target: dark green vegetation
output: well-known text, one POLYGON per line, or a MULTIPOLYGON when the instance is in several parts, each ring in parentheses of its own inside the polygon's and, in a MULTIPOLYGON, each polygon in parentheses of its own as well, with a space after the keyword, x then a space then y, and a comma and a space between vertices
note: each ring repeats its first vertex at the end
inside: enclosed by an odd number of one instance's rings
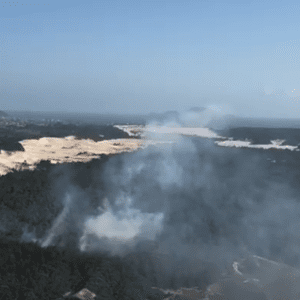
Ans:
MULTIPOLYGON (((169 237, 173 238, 177 236, 182 244, 218 244, 223 237, 233 244, 238 244, 240 240, 251 238, 249 246, 254 253, 277 260, 280 255, 285 258, 291 257, 287 264, 298 263, 282 245, 280 233, 283 227, 287 230, 285 235, 289 234, 285 215, 280 215, 284 207, 277 210, 272 218, 273 238, 269 241, 270 248, 261 246, 262 240, 257 241, 251 234, 251 228, 244 221, 251 222, 255 234, 260 227, 250 221, 253 216, 260 216, 261 228, 269 229, 269 224, 264 223, 265 216, 268 216, 272 201, 278 206, 286 197, 296 206, 299 193, 299 152, 281 151, 271 151, 212 147, 213 142, 191 137, 191 145, 198 151, 186 152, 179 148, 174 148, 169 166, 177 166, 182 168, 184 176, 173 184, 163 190, 160 184, 161 177, 157 177, 152 174, 176 174, 176 169, 158 171, 156 165, 164 163, 164 156, 153 148, 149 150, 149 155, 126 153, 112 157, 104 155, 87 163, 52 165, 47 161, 42 161, 34 171, 13 172, 0 177, 0 290, 2 299, 60 299, 67 292, 75 293, 85 288, 96 294, 98 299, 159 299, 166 295, 150 287, 170 288, 191 287, 197 286, 203 290, 209 284, 217 280, 217 272, 207 265, 197 264, 190 252, 184 259, 176 258, 169 253, 164 255, 151 250, 151 244, 135 248, 137 250, 122 257, 111 256, 98 250, 88 253, 82 253, 78 250, 78 242, 81 236, 85 216, 99 215, 98 209, 103 198, 115 199, 120 191, 125 191, 139 200, 140 208, 150 212, 149 204, 160 206, 165 200, 170 209, 166 217, 164 232, 157 238, 157 242, 163 244, 169 237), (39 247, 44 238, 49 236, 49 231, 65 210, 67 211, 63 218, 63 231, 54 232, 55 238, 50 240, 48 249, 39 247), (145 167, 128 182, 126 170, 134 164, 138 166, 145 161, 145 167), (70 192, 71 205, 66 205, 66 196, 70 192), (179 236, 181 231, 188 224, 190 229, 179 236), (34 238, 38 239, 36 245, 32 242, 34 238)), ((60 135, 71 135, 76 128, 64 128, 64 124, 45 127, 51 136, 60 135)), ((23 130, 24 138, 34 138, 23 128, 4 129, 8 132, 23 130)), ((289 222, 296 219, 296 210, 292 206, 288 213, 289 222)), ((85 137, 98 133, 93 127, 86 127, 85 137)), ((106 137, 108 132, 100 132, 106 137)), ((290 227, 297 228, 296 223, 290 227)))
MULTIPOLYGON (((68 292, 76 293, 85 287, 97 295, 97 299, 157 299, 162 299, 162 292, 150 289, 156 282, 153 277, 150 281, 149 276, 145 277, 145 269, 142 262, 136 261, 136 267, 132 266, 132 259, 122 259, 118 257, 112 257, 105 253, 82 253, 75 248, 70 248, 66 242, 64 247, 56 246, 50 246, 42 249, 38 243, 26 242, 24 236, 24 227, 29 232, 34 232, 37 239, 42 238, 51 227, 53 221, 59 214, 63 208, 63 203, 51 189, 51 180, 48 175, 55 169, 60 168, 43 160, 35 171, 12 172, 0 178, 0 202, 1 212, 0 267, 0 299, 58 299, 68 292)), ((95 162, 85 164, 81 163, 72 165, 72 168, 77 168, 78 172, 72 172, 74 182, 81 182, 82 189, 86 185, 80 178, 86 176, 84 169, 88 172, 89 166, 95 162)), ((103 157, 98 163, 107 161, 108 157, 103 157)), ((56 176, 59 176, 59 172, 55 172, 56 176)))
POLYGON ((75 293, 86 287, 97 295, 96 299, 146 299, 162 299, 162 293, 155 290, 150 289, 151 281, 147 280, 127 262, 123 261, 117 257, 113 257, 103 254, 100 255, 84 254, 66 249, 55 247, 41 248, 37 245, 33 243, 22 243, 5 239, 0 240, 0 273, 1 277, 0 282, 0 299, 59 299, 67 292, 75 293))
POLYGON ((231 137, 235 140, 245 140, 245 136, 248 140, 252 140, 252 144, 271 144, 270 140, 278 140, 276 139, 285 140, 281 145, 286 145, 297 146, 300 141, 300 128, 266 128, 258 127, 260 128, 240 127, 236 128, 232 128, 217 132, 221 135, 224 134, 224 136, 231 137))
POLYGON ((8 151, 25 151, 19 142, 26 139, 37 139, 45 137, 61 138, 72 135, 79 139, 91 139, 96 142, 108 139, 128 138, 127 134, 112 126, 102 125, 96 125, 88 124, 77 126, 74 124, 66 124, 59 122, 51 124, 46 123, 36 124, 32 122, 15 122, 10 120, 1 125, 0 123, 0 149, 8 151), (19 127, 15 124, 21 125, 19 127))
POLYGON ((0 111, 0 117, 6 117, 9 115, 3 111, 0 111))
MULTIPOLYGON (((76 293, 83 288, 87 288, 97 295, 97 299, 161 299, 162 292, 150 289, 155 282, 150 281, 140 274, 144 268, 133 268, 131 262, 117 257, 112 257, 104 253, 81 253, 72 239, 72 233, 68 234, 70 238, 69 242, 60 237, 60 241, 55 241, 55 245, 43 249, 40 245, 40 240, 46 236, 54 221, 62 211, 64 207, 63 199, 65 182, 60 186, 53 184, 67 172, 71 182, 85 191, 89 196, 89 201, 85 208, 85 213, 92 213, 99 204, 97 197, 93 194, 94 190, 101 188, 101 182, 97 182, 89 189, 92 170, 96 168, 100 173, 103 164, 108 160, 109 156, 102 155, 100 160, 93 160, 87 163, 81 163, 57 165, 51 165, 49 161, 42 161, 35 170, 15 171, 0 177, 0 300, 21 299, 58 299, 68 292, 76 293), (37 239, 36 244, 31 240, 37 239)), ((128 135, 111 126, 84 125, 78 126, 58 123, 42 126, 30 123, 20 126, 13 123, 0 128, 0 149, 11 151, 22 150, 18 141, 25 139, 47 136, 52 137, 62 137, 73 134, 80 138, 91 138, 97 141, 107 138, 126 138, 128 135)))

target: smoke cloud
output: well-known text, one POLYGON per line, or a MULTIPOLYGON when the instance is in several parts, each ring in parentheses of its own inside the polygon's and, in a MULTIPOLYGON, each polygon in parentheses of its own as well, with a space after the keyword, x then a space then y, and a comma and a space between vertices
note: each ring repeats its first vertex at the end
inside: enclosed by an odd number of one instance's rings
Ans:
MULTIPOLYGON (((152 133, 145 134, 144 139, 165 140, 169 143, 159 143, 133 153, 117 155, 105 162, 101 170, 97 170, 98 165, 94 167, 88 188, 78 187, 72 180, 72 172, 63 165, 60 170, 60 175, 57 181, 57 191, 64 199, 62 211, 41 243, 43 247, 70 241, 82 251, 107 251, 114 255, 125 255, 131 252, 146 250, 169 255, 173 258, 165 267, 166 273, 172 273, 176 264, 184 261, 190 272, 198 268, 207 264, 217 267, 218 277, 225 273, 235 260, 252 255, 258 255, 295 266, 299 266, 299 204, 288 183, 270 181, 267 172, 265 154, 250 150, 217 147, 212 139, 174 135, 164 135, 152 133)), ((211 119, 210 113, 201 112, 197 114, 185 115, 183 121, 187 123, 189 119, 204 127, 211 119)), ((169 121, 164 125, 181 126, 175 121, 169 121)))

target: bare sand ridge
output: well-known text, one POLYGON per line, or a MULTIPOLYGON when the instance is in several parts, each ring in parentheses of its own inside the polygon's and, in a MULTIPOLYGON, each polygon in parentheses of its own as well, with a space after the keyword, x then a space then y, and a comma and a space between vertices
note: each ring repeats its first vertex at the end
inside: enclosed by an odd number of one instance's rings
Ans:
POLYGON ((210 138, 221 139, 224 141, 218 141, 214 142, 219 146, 228 147, 241 147, 254 148, 294 150, 298 151, 297 146, 281 145, 281 142, 271 141, 273 144, 265 145, 253 145, 248 141, 243 141, 223 140, 227 137, 219 136, 208 128, 181 128, 148 126, 132 125, 116 125, 115 127, 125 132, 132 137, 141 137, 141 139, 136 138, 122 139, 115 139, 96 142, 90 139, 77 139, 73 136, 69 136, 64 138, 46 138, 22 140, 21 143, 25 151, 18 151, 12 152, 0 150, 0 176, 4 175, 14 170, 34 169, 39 162, 43 160, 48 160, 54 164, 60 163, 87 162, 95 158, 99 159, 101 154, 118 154, 118 153, 135 151, 142 148, 159 143, 170 142, 166 140, 152 140, 153 135, 170 136, 172 141, 172 135, 179 135, 196 136, 204 138, 210 138))
POLYGON ((195 127, 195 128, 190 127, 178 128, 180 127, 151 126, 127 125, 122 126, 116 125, 115 127, 126 132, 130 136, 139 136, 144 137, 148 135, 155 134, 159 134, 167 136, 171 136, 175 134, 189 136, 196 136, 204 138, 209 138, 220 139, 214 142, 217 146, 224 147, 246 148, 270 150, 271 149, 296 151, 300 151, 297 146, 287 145, 281 145, 286 140, 270 140, 270 144, 254 144, 250 141, 231 140, 232 138, 223 137, 218 135, 210 129, 206 128, 195 127))
POLYGON ((20 141, 25 151, 10 152, 1 150, 0 157, 0 176, 4 175, 13 170, 18 170, 31 169, 35 168, 38 163, 43 160, 49 160, 54 164, 61 163, 86 162, 98 157, 99 159, 101 154, 115 154, 125 152, 134 151, 146 145, 142 140, 136 139, 118 139, 95 142, 92 140, 78 140, 71 136, 63 138, 45 138, 20 141))
POLYGON ((36 165, 43 160, 48 160, 53 164, 62 163, 87 162, 95 158, 99 159, 101 154, 108 155, 135 151, 139 149, 143 149, 150 145, 154 145, 159 143, 163 143, 163 141, 155 141, 131 138, 127 139, 114 139, 96 142, 90 139, 77 139, 74 135, 62 138, 51 138, 45 137, 38 139, 31 139, 20 141, 25 151, 8 151, 0 150, 0 176, 4 175, 14 170, 20 171, 21 170, 32 169, 36 168, 36 165))
POLYGON ((293 150, 299 151, 298 146, 284 145, 282 145, 274 143, 270 144, 252 145, 250 141, 238 141, 228 140, 226 141, 219 141, 215 142, 218 146, 227 147, 246 148, 263 149, 267 150, 271 149, 286 150, 295 151, 293 150))
POLYGON ((130 125, 116 125, 113 127, 115 127, 125 132, 130 136, 139 136, 144 137, 148 135, 146 134, 159 134, 170 135, 175 134, 191 136, 197 136, 205 138, 225 138, 218 135, 214 132, 211 130, 207 128, 195 127, 178 127, 156 126, 152 126, 130 125))
MULTIPOLYGON (((138 139, 133 138, 127 139, 115 139, 96 142, 90 139, 84 139, 80 140, 73 136, 69 136, 64 138, 51 138, 45 137, 38 139, 31 139, 20 141, 25 151, 17 151, 13 152, 0 150, 0 176, 4 175, 13 170, 17 170, 34 169, 39 162, 43 160, 48 160, 53 164, 61 163, 86 162, 98 157, 99 159, 101 154, 116 154, 124 152, 129 152, 144 148, 152 144, 162 143, 165 141, 157 141, 146 139, 138 139)), ((198 135, 196 136, 215 138, 219 136, 205 128, 188 128, 148 127, 131 125, 127 126, 114 126, 125 132, 130 136, 142 136, 142 138, 148 133, 198 135)))

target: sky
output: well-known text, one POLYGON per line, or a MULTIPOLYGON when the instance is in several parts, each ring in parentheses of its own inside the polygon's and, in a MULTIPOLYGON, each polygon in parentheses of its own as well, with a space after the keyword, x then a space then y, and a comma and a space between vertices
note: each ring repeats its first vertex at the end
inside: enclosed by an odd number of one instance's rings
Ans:
POLYGON ((87 0, 50 0, 21 0, 17 2, 6 1, 0 3, 0 110, 53 111, 129 114, 140 114, 173 110, 184 111, 194 106, 215 106, 227 113, 245 117, 299 118, 300 112, 300 34, 300 1, 256 0, 116 0, 97 1, 87 0))

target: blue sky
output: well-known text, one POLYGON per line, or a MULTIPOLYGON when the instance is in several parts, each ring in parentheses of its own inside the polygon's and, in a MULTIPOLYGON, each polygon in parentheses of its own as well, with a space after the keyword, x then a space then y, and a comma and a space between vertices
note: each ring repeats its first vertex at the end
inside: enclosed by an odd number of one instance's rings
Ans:
POLYGON ((122 0, 90 1, 66 0, 22 1, 2 1, 0 9, 0 110, 61 111, 104 113, 138 113, 161 112, 167 110, 186 110, 193 106, 216 105, 226 112, 242 116, 298 118, 300 114, 300 3, 295 1, 201 0, 194 1, 184 0, 122 0))

